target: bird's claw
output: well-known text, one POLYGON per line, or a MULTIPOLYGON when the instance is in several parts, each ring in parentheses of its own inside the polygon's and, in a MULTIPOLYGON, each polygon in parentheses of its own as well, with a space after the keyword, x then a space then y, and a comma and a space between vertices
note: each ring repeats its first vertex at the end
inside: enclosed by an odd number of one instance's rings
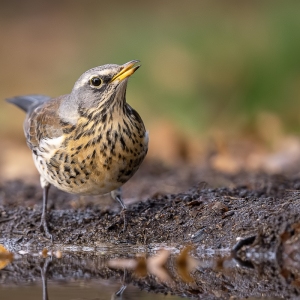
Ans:
POLYGON ((39 226, 41 231, 43 231, 46 237, 51 240, 52 243, 53 241, 53 236, 50 232, 48 228, 48 227, 47 223, 45 219, 43 219, 40 224, 40 226, 39 226))

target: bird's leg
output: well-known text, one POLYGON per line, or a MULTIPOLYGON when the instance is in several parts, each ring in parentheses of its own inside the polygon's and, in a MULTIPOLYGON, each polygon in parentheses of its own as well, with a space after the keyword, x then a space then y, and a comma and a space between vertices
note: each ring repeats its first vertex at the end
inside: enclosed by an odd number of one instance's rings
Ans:
POLYGON ((52 242, 53 238, 51 233, 50 235, 50 232, 48 228, 47 219, 47 206, 48 194, 50 186, 50 184, 41 178, 41 183, 43 190, 43 201, 42 214, 41 218, 40 229, 43 230, 47 238, 51 240, 52 242))
POLYGON ((122 189, 120 188, 117 189, 112 191, 111 194, 111 195, 114 200, 118 201, 121 206, 123 210, 126 210, 126 206, 123 201, 122 198, 122 189))
POLYGON ((117 188, 119 189, 114 190, 111 192, 111 196, 114 200, 118 201, 122 208, 121 214, 123 215, 124 225, 123 229, 124 233, 127 227, 126 212, 126 206, 123 201, 122 198, 122 192, 121 188, 117 188))

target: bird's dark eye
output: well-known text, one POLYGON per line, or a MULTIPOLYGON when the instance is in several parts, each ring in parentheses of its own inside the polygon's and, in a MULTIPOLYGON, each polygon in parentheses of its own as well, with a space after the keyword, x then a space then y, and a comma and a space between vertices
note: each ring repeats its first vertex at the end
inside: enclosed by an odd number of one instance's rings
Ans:
POLYGON ((90 85, 93 86, 97 87, 101 85, 102 81, 99 77, 92 77, 90 80, 90 85))

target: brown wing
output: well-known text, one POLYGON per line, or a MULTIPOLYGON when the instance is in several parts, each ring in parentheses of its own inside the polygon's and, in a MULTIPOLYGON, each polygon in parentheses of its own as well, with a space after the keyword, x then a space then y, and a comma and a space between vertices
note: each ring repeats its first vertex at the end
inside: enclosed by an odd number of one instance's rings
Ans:
POLYGON ((34 109, 28 114, 24 123, 24 130, 28 146, 32 149, 39 147, 39 144, 42 139, 50 139, 58 137, 63 135, 63 130, 58 113, 60 104, 63 100, 65 96, 59 96, 61 97, 51 99, 48 101, 38 106, 34 109))

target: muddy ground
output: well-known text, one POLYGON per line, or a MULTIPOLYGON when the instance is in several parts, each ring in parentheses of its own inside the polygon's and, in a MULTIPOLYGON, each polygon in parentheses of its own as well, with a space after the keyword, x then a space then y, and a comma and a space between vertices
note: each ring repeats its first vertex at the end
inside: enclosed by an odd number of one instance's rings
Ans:
MULTIPOLYGON (((130 245, 147 247, 147 245, 165 243, 169 245, 176 245, 179 249, 190 243, 196 248, 193 254, 196 258, 200 249, 227 249, 240 267, 234 271, 223 272, 223 262, 230 258, 220 258, 211 270, 193 272, 194 283, 188 284, 180 281, 171 286, 157 282, 152 276, 142 280, 138 278, 132 279, 134 283, 145 289, 191 296, 207 299, 254 296, 270 295, 275 297, 294 298, 300 294, 300 278, 299 274, 300 258, 299 252, 300 218, 300 175, 271 175, 260 173, 241 173, 234 175, 221 174, 208 167, 182 166, 178 168, 171 168, 157 162, 147 162, 124 188, 125 203, 129 206, 126 213, 127 223, 127 230, 123 233, 123 216, 119 214, 120 208, 107 197, 81 198, 61 192, 54 188, 50 189, 49 202, 49 226, 54 238, 54 245, 44 237, 39 228, 42 192, 37 181, 36 185, 25 184, 21 181, 0 183, 0 240, 9 242, 17 249, 28 247, 40 249, 64 245, 98 248, 105 244, 112 244, 120 248, 130 245)), ((69 257, 76 254, 67 254, 63 260, 51 262, 49 277, 54 278, 58 272, 54 265, 60 266, 65 274, 56 276, 71 276, 73 268, 77 269, 69 257)), ((121 276, 119 271, 113 271, 106 267, 100 270, 95 268, 95 259, 87 254, 86 260, 93 262, 89 268, 85 263, 85 271, 101 277, 121 276)), ((3 282, 19 276, 26 281, 26 275, 20 275, 16 269, 29 269, 30 264, 36 264, 41 258, 27 258, 20 266, 10 266, 11 270, 3 282)), ((35 276, 40 276, 39 270, 35 276)))

